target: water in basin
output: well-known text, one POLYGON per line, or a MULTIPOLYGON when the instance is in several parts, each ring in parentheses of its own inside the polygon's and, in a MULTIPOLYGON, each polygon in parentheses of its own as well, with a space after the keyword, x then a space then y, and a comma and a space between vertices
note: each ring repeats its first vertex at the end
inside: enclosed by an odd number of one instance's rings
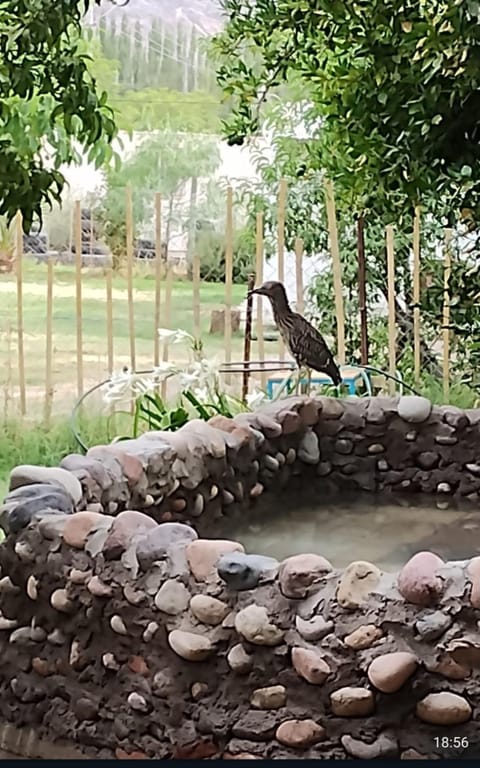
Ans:
POLYGON ((367 560, 386 570, 397 570, 416 552, 426 550, 433 551, 446 560, 463 560, 480 554, 480 509, 472 505, 423 497, 396 498, 368 495, 351 498, 332 498, 313 502, 307 495, 298 494, 293 498, 282 498, 259 503, 252 511, 241 517, 223 519, 216 530, 216 536, 236 540, 243 544, 247 552, 268 555, 281 560, 290 555, 304 553, 318 553, 330 560, 335 567, 344 567, 354 560, 367 560))

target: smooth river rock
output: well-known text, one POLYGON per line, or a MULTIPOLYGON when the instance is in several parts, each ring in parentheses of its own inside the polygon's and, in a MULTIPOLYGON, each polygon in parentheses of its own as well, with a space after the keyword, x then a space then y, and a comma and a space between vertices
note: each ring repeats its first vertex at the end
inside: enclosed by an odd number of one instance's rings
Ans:
POLYGON ((464 697, 450 692, 445 691, 443 692, 433 693, 428 695, 417 704, 416 711, 418 717, 425 722, 433 725, 444 726, 450 726, 459 725, 468 721, 472 715, 472 709, 470 704, 464 697))
POLYGON ((302 599, 308 596, 310 593, 333 568, 332 564, 322 556, 315 554, 301 554, 287 558, 281 562, 279 570, 279 583, 281 592, 288 598, 297 599, 302 599))
POLYGON ((229 606, 220 600, 216 598, 207 595, 197 594, 190 599, 190 609, 195 618, 205 624, 215 626, 221 623, 229 611, 229 606))
POLYGON ((400 398, 398 404, 398 414, 403 420, 412 423, 420 423, 426 421, 430 416, 432 408, 432 404, 428 398, 411 395, 406 395, 401 397, 400 398))
POLYGON ((202 582, 217 574, 216 565, 221 556, 234 551, 244 553, 244 547, 238 542, 227 540, 216 540, 198 539, 188 544, 186 550, 187 561, 196 581, 202 582))
POLYGON ((181 630, 172 630, 168 636, 168 642, 173 651, 182 658, 188 661, 198 662, 203 661, 209 657, 213 651, 213 646, 211 642, 208 638, 198 634, 181 630))
POLYGON ((235 628, 239 634, 249 642, 255 645, 266 646, 275 646, 281 643, 285 633, 273 623, 270 619, 266 608, 253 604, 241 610, 235 617, 235 628))
POLYGON ((184 612, 188 607, 191 597, 190 593, 186 587, 181 583, 175 580, 169 579, 160 588, 155 597, 155 605, 158 610, 169 615, 178 615, 184 612))
POLYGON ((374 710, 375 706, 374 694, 366 688, 356 687, 344 687, 333 692, 330 697, 331 708, 334 715, 341 717, 365 717, 371 714, 374 710))
POLYGON ((298 719, 284 721, 277 729, 275 736, 276 740, 285 746, 295 749, 305 749, 324 740, 327 734, 324 728, 313 720, 309 719, 302 720, 298 719))
POLYGON ((250 702, 252 707, 256 709, 265 710, 279 709, 285 706, 287 697, 286 688, 280 684, 258 689, 253 692, 250 702))
POLYGON ((373 686, 383 693, 393 693, 399 690, 414 673, 418 663, 416 658, 412 653, 406 652, 391 652, 377 657, 371 663, 368 669, 368 677, 373 686))
POLYGON ((63 538, 66 544, 78 549, 83 549, 88 536, 93 529, 102 524, 106 526, 113 524, 113 520, 108 516, 94 512, 83 511, 70 515, 63 530, 63 538))
POLYGON ((50 484, 60 487, 68 493, 75 505, 79 503, 83 495, 81 483, 75 475, 67 470, 57 467, 47 467, 31 465, 19 465, 11 471, 9 479, 9 489, 14 490, 22 486, 27 486, 37 484, 50 484))
POLYGON ((404 599, 413 604, 426 606, 435 604, 441 597, 443 590, 443 583, 436 572, 444 565, 444 561, 434 553, 426 551, 415 554, 404 566, 398 575, 397 584, 400 593, 404 599))

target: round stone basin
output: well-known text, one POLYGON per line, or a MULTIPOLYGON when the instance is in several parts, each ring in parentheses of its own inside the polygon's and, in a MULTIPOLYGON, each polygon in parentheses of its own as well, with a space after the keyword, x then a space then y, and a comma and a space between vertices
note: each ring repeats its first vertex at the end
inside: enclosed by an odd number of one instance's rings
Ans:
POLYGON ((434 551, 445 560, 464 560, 480 553, 480 516, 470 503, 420 495, 404 497, 365 495, 334 497, 312 500, 311 494, 305 493, 262 502, 251 512, 219 522, 215 535, 231 538, 242 543, 247 552, 258 552, 281 560, 291 555, 308 552, 321 554, 339 567, 345 567, 351 562, 361 558, 375 563, 384 570, 398 570, 415 553, 422 550, 434 551))

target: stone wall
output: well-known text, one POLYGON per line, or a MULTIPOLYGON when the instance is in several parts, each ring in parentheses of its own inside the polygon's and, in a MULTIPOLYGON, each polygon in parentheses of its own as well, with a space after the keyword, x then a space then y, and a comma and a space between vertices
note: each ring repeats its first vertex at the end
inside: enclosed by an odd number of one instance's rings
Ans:
POLYGON ((353 758, 467 755, 478 743, 480 642, 477 624, 480 606, 480 558, 448 564, 429 551, 415 555, 398 574, 382 573, 374 564, 358 560, 340 571, 318 554, 297 555, 279 563, 260 554, 246 554, 239 542, 201 538, 188 522, 212 535, 217 517, 254 502, 264 493, 307 480, 318 488, 398 489, 460 494, 476 500, 480 484, 478 412, 437 408, 420 398, 353 400, 290 398, 253 414, 190 424, 176 434, 152 433, 135 441, 92 449, 87 456, 67 456, 60 468, 18 467, 11 473, 10 492, 3 505, 2 521, 9 534, 0 548, 0 719, 44 743, 54 742, 91 757, 318 757, 353 758))

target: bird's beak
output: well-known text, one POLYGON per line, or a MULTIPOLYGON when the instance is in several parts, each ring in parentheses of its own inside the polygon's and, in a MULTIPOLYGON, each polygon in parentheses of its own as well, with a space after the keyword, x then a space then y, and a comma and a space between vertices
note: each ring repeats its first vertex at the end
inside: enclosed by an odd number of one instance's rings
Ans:
POLYGON ((259 288, 255 289, 253 289, 247 293, 247 299, 251 298, 253 295, 257 295, 261 294, 261 289, 259 288))

